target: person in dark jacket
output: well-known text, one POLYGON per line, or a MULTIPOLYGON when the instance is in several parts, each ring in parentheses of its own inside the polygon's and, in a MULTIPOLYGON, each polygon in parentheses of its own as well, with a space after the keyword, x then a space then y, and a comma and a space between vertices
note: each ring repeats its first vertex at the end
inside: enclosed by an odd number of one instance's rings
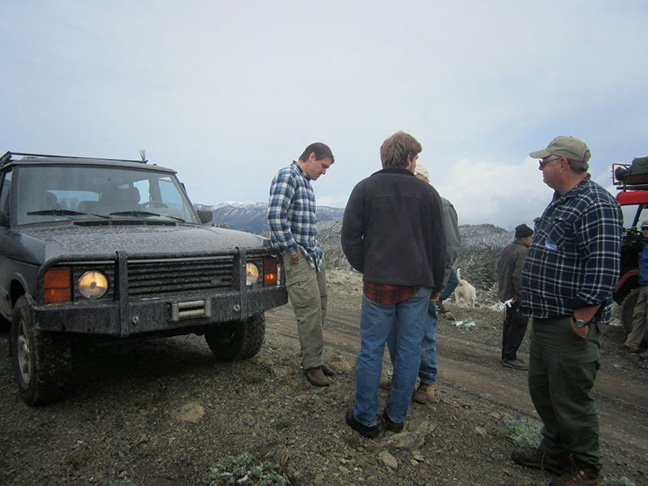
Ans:
POLYGON ((503 322, 503 329, 501 362, 503 366, 519 370, 528 370, 527 365, 517 357, 517 352, 524 338, 528 323, 528 317, 520 313, 521 276, 524 262, 529 246, 533 239, 533 230, 524 223, 515 228, 515 240, 505 248, 498 262, 497 268, 498 280, 498 294, 500 301, 505 303, 505 314, 503 322))
MULTIPOLYGON (((438 375, 437 362, 436 330, 438 318, 436 309, 440 302, 440 296, 439 300, 430 302, 428 308, 428 327, 422 343, 419 373, 420 383, 413 397, 414 401, 421 404, 430 404, 434 400, 438 375)), ((458 224, 458 214, 450 201, 441 196, 446 242, 446 262, 444 278, 444 285, 442 293, 446 291, 446 287, 453 269, 454 264, 458 256, 461 245, 461 241, 458 224)), ((416 177, 427 183, 429 182, 429 174, 425 164, 417 163, 415 173, 416 177)))
POLYGON ((375 437, 379 434, 378 419, 378 391, 385 345, 389 339, 390 355, 394 369, 391 387, 382 419, 386 429, 396 432, 402 430, 416 382, 419 368, 421 343, 425 333, 429 299, 437 299, 443 285, 446 257, 442 207, 440 198, 435 188, 413 176, 422 146, 412 135, 399 132, 385 140, 380 151, 383 169, 358 183, 353 190, 344 213, 341 238, 343 251, 351 266, 363 274, 363 297, 360 326, 361 346, 356 363, 356 389, 354 405, 347 410, 346 423, 365 437, 375 437))

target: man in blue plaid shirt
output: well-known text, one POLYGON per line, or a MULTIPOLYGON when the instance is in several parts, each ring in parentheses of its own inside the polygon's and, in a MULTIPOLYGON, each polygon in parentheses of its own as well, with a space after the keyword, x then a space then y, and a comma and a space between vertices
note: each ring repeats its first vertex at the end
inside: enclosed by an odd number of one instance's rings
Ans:
POLYGON ((572 137, 558 136, 544 149, 530 153, 531 157, 540 159, 539 168, 543 174, 545 183, 555 191, 553 199, 536 222, 533 240, 526 256, 522 276, 522 313, 532 317, 532 327, 528 382, 531 397, 543 424, 541 441, 537 449, 530 451, 514 451, 511 458, 523 466, 545 469, 558 475, 549 485, 556 486, 600 486, 599 472, 601 468, 598 417, 591 392, 599 366, 600 338, 611 318, 612 292, 619 276, 623 220, 620 207, 613 196, 601 186, 593 182, 587 172, 590 152, 585 142, 572 137))
POLYGON ((326 316, 327 302, 326 282, 323 252, 318 241, 316 206, 315 195, 310 182, 325 174, 334 162, 334 157, 329 147, 322 143, 313 143, 307 147, 297 161, 279 171, 272 182, 267 216, 270 229, 270 236, 273 247, 279 250, 283 257, 288 294, 296 316, 302 356, 302 363, 307 380, 315 386, 329 386, 328 376, 336 373, 325 365, 322 360, 323 340, 323 328, 326 316))

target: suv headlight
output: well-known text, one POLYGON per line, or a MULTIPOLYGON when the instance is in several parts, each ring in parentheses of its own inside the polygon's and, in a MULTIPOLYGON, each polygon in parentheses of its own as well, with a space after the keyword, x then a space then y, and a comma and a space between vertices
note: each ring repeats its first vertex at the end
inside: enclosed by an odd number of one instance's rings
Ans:
POLYGON ((253 263, 246 263, 246 286, 250 286, 254 284, 258 281, 259 273, 259 268, 253 263))
POLYGON ((108 290, 108 279, 104 273, 97 271, 87 271, 79 278, 78 285, 80 294, 87 299, 93 298, 100 298, 104 296, 108 290))

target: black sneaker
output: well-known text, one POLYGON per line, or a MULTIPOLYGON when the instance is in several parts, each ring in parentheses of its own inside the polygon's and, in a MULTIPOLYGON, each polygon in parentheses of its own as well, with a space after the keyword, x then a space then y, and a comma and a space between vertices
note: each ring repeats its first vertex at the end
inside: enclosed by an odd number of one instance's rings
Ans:
POLYGON ((501 360, 501 364, 505 367, 508 367, 514 369, 523 371, 528 370, 528 366, 522 361, 517 359, 513 360, 509 360, 504 358, 501 360))
POLYGON ((386 410, 384 410, 382 414, 382 418, 385 425, 385 428, 390 431, 396 433, 398 433, 402 431, 404 427, 404 423, 403 422, 399 423, 397 423, 391 420, 388 416, 386 410))
POLYGON ((369 438, 374 438, 378 436, 380 431, 377 425, 371 426, 366 426, 357 421, 353 413, 353 407, 350 407, 346 413, 346 423, 353 429, 359 433, 363 436, 369 438))

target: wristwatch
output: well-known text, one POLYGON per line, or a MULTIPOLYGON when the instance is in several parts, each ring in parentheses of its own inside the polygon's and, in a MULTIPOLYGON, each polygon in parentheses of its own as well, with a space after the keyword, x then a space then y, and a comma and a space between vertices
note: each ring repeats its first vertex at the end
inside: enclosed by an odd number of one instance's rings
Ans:
POLYGON ((588 325, 590 321, 583 321, 585 320, 574 318, 576 317, 572 315, 571 320, 572 318, 572 320, 578 328, 582 328, 588 325))

